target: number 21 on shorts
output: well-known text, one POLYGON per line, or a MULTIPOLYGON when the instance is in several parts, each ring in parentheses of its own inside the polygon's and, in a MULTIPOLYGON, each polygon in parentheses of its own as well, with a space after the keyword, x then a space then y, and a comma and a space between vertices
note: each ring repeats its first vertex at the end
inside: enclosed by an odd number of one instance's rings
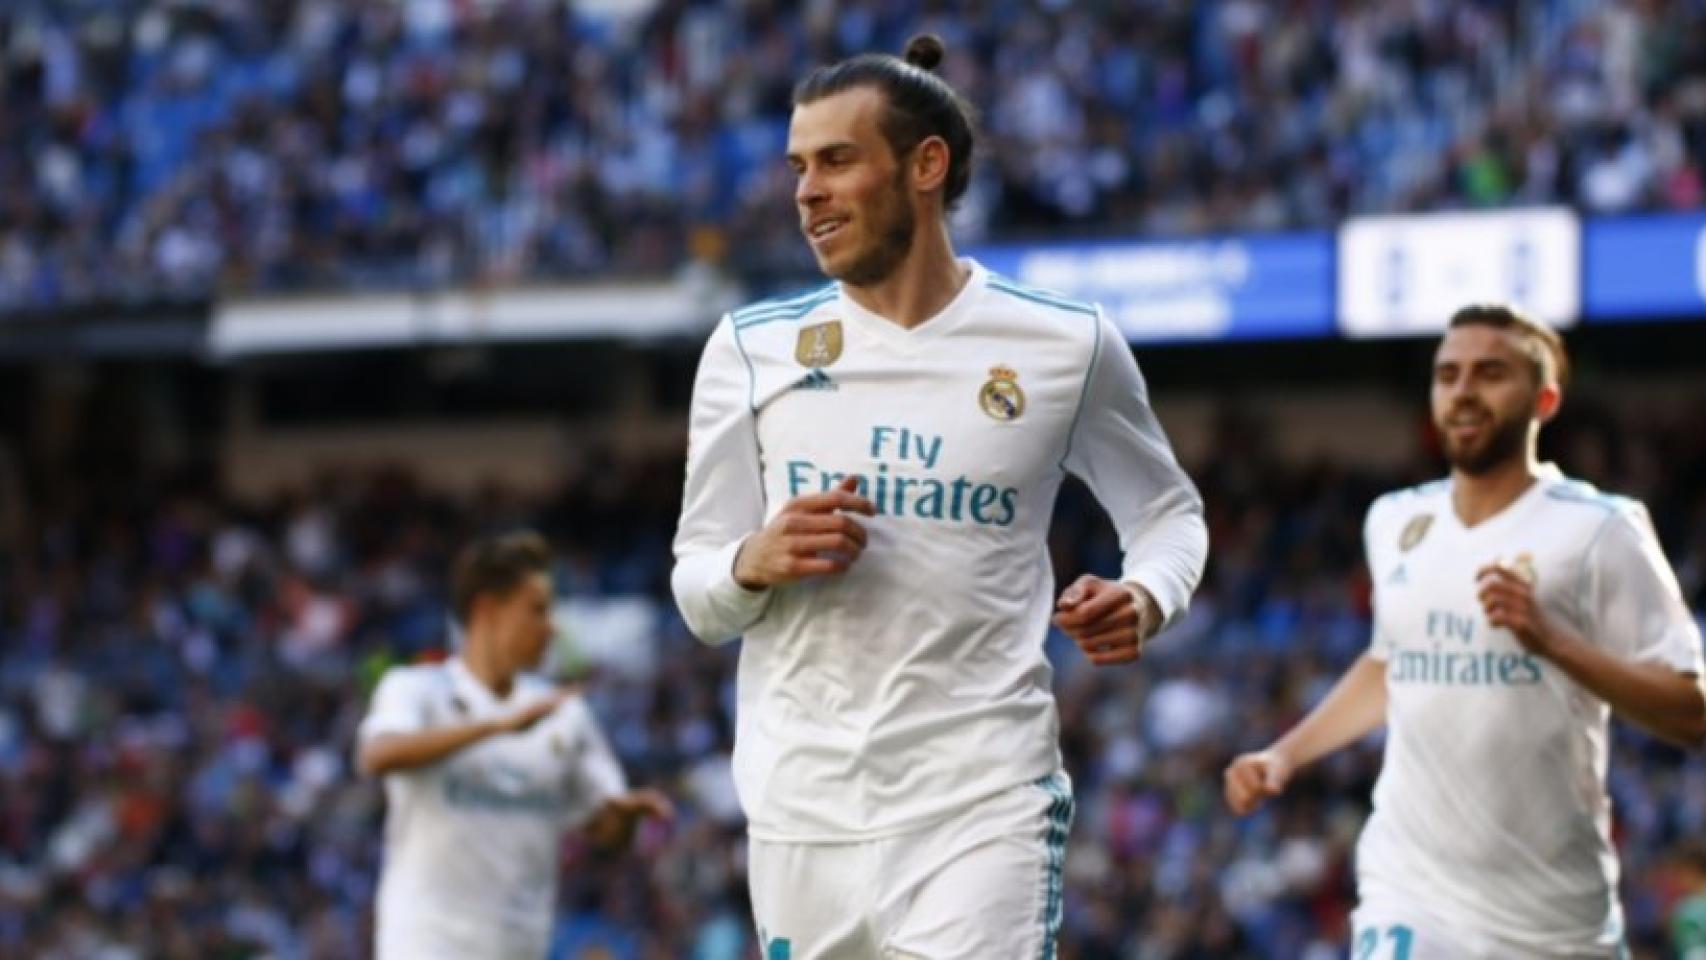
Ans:
POLYGON ((1414 936, 1411 928, 1402 924, 1394 924, 1384 928, 1376 927, 1364 928, 1356 937, 1353 949, 1353 960, 1374 960, 1377 956, 1383 960, 1410 960, 1414 936), (1379 951, 1383 941, 1390 943, 1390 953, 1379 951))

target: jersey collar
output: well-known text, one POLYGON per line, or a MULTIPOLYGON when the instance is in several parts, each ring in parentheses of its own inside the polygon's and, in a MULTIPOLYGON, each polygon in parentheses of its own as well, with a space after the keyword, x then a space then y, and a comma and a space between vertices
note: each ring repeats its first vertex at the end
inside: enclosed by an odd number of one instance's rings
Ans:
POLYGON ((1565 476, 1557 466, 1549 461, 1539 465, 1534 482, 1514 500, 1497 513, 1482 520, 1473 526, 1466 526, 1458 515, 1452 501, 1451 491, 1456 480, 1449 481, 1446 488, 1445 506, 1443 512, 1452 528, 1462 533, 1479 536, 1490 530, 1502 529, 1517 521, 1542 497, 1545 490, 1565 480, 1565 476))
MULTIPOLYGON (((507 703, 509 698, 500 698, 472 673, 459 653, 448 660, 446 668, 451 680, 456 696, 463 700, 472 715, 477 716, 487 714, 507 703)), ((512 680, 511 696, 516 688, 512 680)))
POLYGON ((912 353, 946 334, 964 322, 971 313, 971 308, 983 293, 988 274, 983 266, 971 258, 959 258, 958 262, 970 269, 970 275, 962 288, 942 310, 918 325, 909 329, 864 308, 847 295, 843 286, 838 284, 838 307, 860 331, 900 352, 912 353))

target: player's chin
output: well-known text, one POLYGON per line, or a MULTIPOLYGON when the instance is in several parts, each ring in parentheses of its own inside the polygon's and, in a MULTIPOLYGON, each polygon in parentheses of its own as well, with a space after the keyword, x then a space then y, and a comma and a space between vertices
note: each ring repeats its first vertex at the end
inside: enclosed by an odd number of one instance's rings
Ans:
POLYGON ((839 280, 844 278, 849 262, 845 256, 839 256, 814 248, 813 254, 820 272, 829 278, 839 280))

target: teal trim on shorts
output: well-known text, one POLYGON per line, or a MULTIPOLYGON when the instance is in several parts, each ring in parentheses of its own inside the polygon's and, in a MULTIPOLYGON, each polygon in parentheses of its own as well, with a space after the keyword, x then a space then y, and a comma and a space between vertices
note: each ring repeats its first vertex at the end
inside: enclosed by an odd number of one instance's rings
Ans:
POLYGON ((1047 859, 1044 902, 1040 919, 1043 929, 1042 947, 1039 955, 1042 960, 1056 960, 1057 939, 1063 911, 1063 871, 1067 839, 1075 808, 1074 800, 1059 774, 1052 774, 1035 781, 1035 785, 1049 795, 1051 802, 1045 817, 1045 839, 1047 859))

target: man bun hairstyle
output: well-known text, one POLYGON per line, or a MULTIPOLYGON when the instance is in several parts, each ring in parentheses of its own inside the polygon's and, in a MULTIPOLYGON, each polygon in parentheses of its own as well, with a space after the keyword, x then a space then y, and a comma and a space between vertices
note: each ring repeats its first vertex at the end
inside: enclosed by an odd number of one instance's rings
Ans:
POLYGON ((936 34, 924 33, 915 36, 908 41, 902 57, 907 63, 927 72, 933 72, 945 56, 945 47, 943 42, 936 34))
POLYGON ((1541 384, 1554 384, 1561 388, 1567 386, 1570 374, 1570 366, 1565 344, 1557 331, 1527 315, 1511 305, 1500 303, 1476 303, 1462 307, 1449 320, 1448 329, 1470 326, 1486 326, 1515 333, 1532 363, 1537 382, 1541 384))
POLYGON ((539 534, 529 529, 477 540, 464 547, 454 562, 451 587, 453 608, 457 622, 466 628, 475 602, 479 596, 487 594, 504 595, 515 589, 532 574, 550 571, 552 557, 548 542, 539 534))
POLYGON ((945 45, 937 35, 925 33, 909 39, 901 57, 884 54, 863 54, 813 70, 794 88, 793 103, 799 107, 854 88, 868 87, 881 91, 887 104, 880 124, 884 137, 898 158, 906 158, 919 143, 931 136, 941 137, 949 149, 949 167, 944 182, 944 205, 951 210, 969 186, 975 135, 976 109, 935 72, 945 56, 945 45))

